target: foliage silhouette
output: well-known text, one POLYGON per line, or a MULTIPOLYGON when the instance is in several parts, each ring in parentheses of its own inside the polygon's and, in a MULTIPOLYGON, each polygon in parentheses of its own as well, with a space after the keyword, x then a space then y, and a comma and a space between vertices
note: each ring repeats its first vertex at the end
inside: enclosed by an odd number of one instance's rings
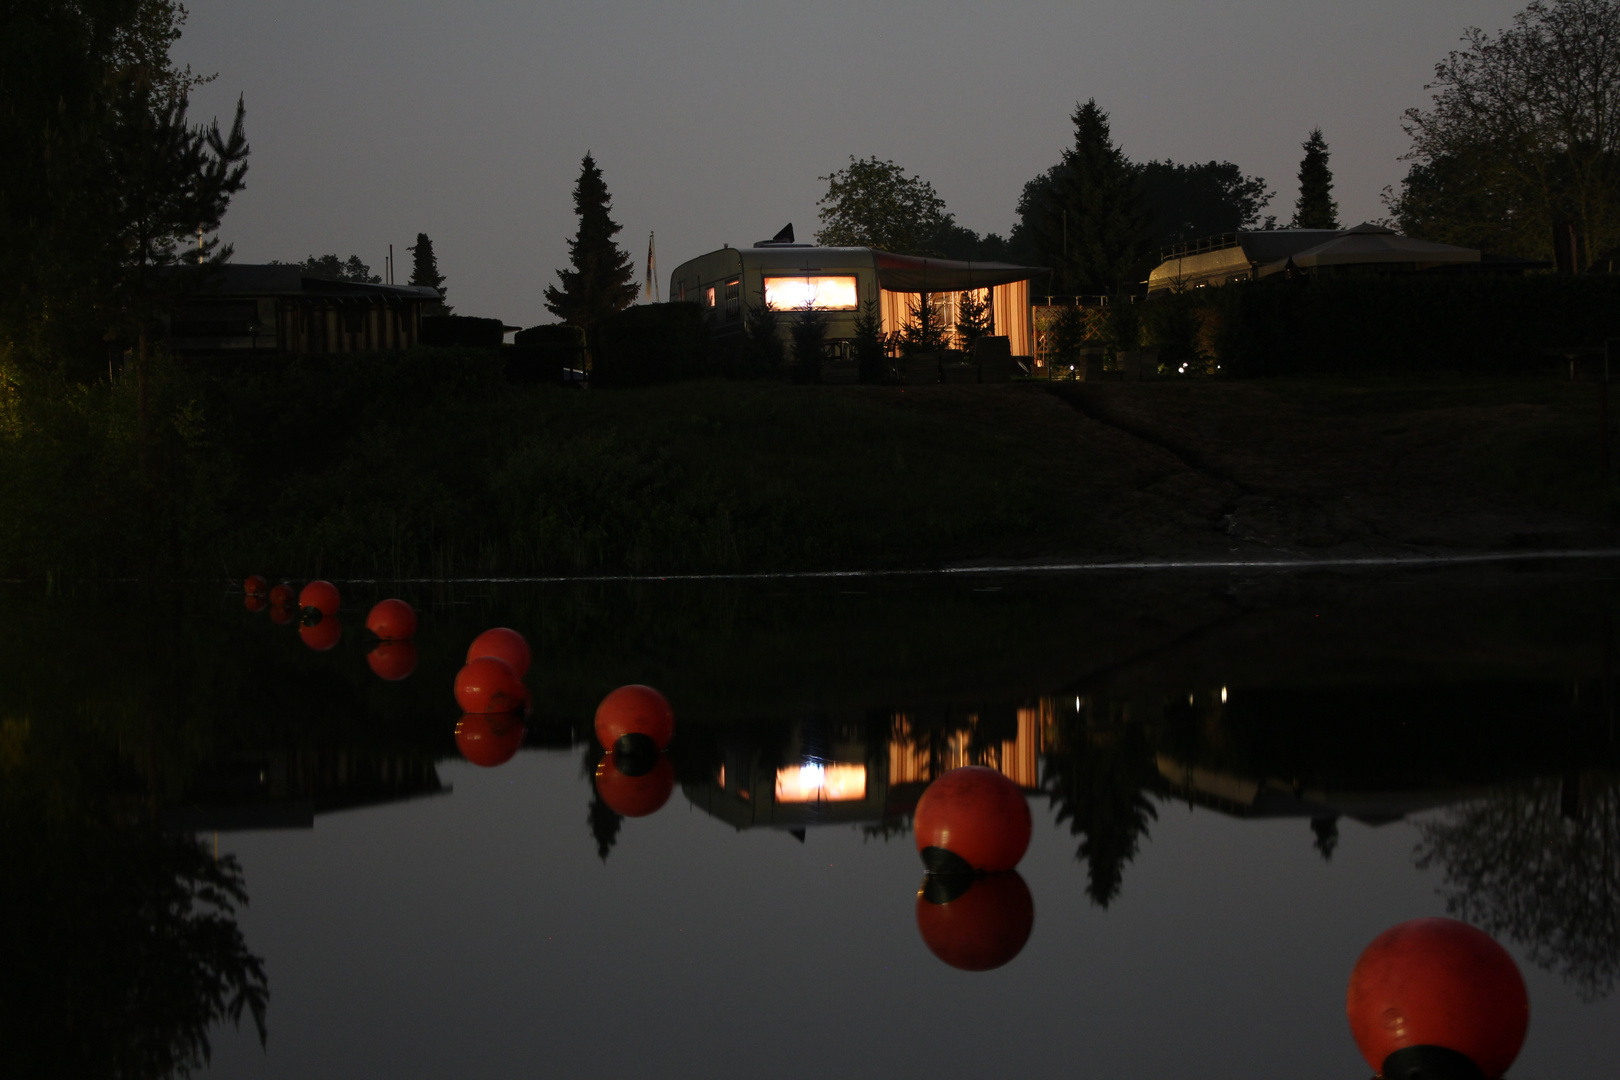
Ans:
POLYGON ((630 305, 639 294, 639 285, 634 282, 635 268, 631 257, 612 240, 622 227, 611 218, 611 199, 600 169, 589 152, 582 160, 580 175, 574 191, 574 204, 579 223, 575 237, 569 241, 570 268, 557 270, 560 286, 547 286, 544 295, 545 307, 560 319, 585 330, 590 344, 595 345, 596 329, 605 317, 630 305))
MULTIPOLYGON (((442 297, 447 298, 446 279, 439 270, 432 242, 427 233, 418 233, 415 244, 409 248, 412 254, 412 271, 409 284, 413 286, 429 287, 438 291, 442 297)), ((444 302, 441 306, 441 313, 448 314, 454 309, 444 302)))
POLYGON ((1331 197, 1333 182, 1328 163, 1330 155, 1326 141, 1320 128, 1314 128, 1302 146, 1304 153, 1298 175, 1300 190, 1292 223, 1293 228, 1310 229, 1339 229, 1337 203, 1331 197))

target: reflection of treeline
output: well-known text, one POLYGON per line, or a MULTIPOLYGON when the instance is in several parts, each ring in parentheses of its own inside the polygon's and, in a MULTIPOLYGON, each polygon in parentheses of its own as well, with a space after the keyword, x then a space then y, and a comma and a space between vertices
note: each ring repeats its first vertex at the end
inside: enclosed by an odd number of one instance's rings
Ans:
POLYGON ((1508 787, 1487 798, 1461 806, 1420 825, 1419 867, 1438 867, 1444 878, 1440 889, 1450 913, 1525 947, 1536 964, 1559 972, 1589 1000, 1608 995, 1620 974, 1620 777, 1612 773, 1572 772, 1561 778, 1546 778, 1508 787))

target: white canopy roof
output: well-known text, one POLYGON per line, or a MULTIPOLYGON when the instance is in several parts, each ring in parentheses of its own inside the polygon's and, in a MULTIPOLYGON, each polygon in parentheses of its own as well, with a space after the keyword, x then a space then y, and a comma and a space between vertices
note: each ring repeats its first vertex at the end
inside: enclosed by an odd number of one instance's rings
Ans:
MULTIPOLYGON (((1478 250, 1405 237, 1388 228, 1370 223, 1364 223, 1320 244, 1292 255, 1293 264, 1301 269, 1346 265, 1383 265, 1406 264, 1420 266, 1432 266, 1479 262, 1481 257, 1478 250)), ((1260 277, 1284 270, 1287 259, 1266 265, 1261 271, 1260 277)))

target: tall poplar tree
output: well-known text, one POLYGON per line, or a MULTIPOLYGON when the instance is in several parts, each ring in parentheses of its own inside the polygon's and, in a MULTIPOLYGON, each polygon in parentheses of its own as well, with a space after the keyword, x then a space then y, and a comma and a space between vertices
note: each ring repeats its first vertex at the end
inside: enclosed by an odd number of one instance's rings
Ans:
MULTIPOLYGON (((438 291, 442 298, 447 298, 447 290, 444 283, 445 279, 438 269, 435 253, 430 239, 426 233, 418 233, 416 243, 409 248, 413 258, 412 272, 408 285, 433 288, 438 291)), ((448 304, 441 304, 443 311, 447 314, 451 309, 448 304)))
POLYGON ((1328 162, 1330 154, 1320 127, 1313 129, 1302 147, 1305 152, 1298 175, 1300 191, 1292 224, 1294 228, 1311 229, 1339 229, 1337 204, 1331 197, 1333 181, 1328 162))
POLYGON ((581 172, 573 197, 579 220, 578 233, 569 243, 571 269, 557 270, 561 287, 548 286, 544 295, 546 308, 559 318, 586 331, 588 341, 594 340, 596 327, 607 316, 632 304, 640 290, 633 280, 636 268, 630 256, 612 240, 622 227, 610 217, 611 201, 602 173, 589 152, 583 159, 581 172))

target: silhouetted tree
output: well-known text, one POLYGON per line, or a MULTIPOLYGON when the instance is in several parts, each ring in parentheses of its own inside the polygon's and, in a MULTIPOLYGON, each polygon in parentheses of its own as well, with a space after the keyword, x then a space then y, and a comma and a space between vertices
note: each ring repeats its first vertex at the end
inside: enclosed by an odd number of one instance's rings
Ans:
POLYGON ((1139 166, 1139 182, 1149 220, 1149 247, 1158 247, 1255 227, 1261 223, 1260 214, 1273 197, 1263 178, 1244 175, 1238 166, 1228 161, 1186 165, 1156 160, 1139 166))
POLYGON ((780 313, 769 301, 763 301, 758 305, 749 305, 744 323, 744 329, 749 362, 755 373, 772 374, 780 373, 786 352, 779 332, 780 313))
MULTIPOLYGON (((445 279, 438 267, 435 253, 430 239, 426 233, 418 233, 416 243, 409 248, 413 256, 412 273, 409 281, 409 285, 433 288, 439 292, 442 298, 447 298, 445 279)), ((446 303, 442 303, 443 313, 448 313, 453 309, 446 303)))
POLYGON ((824 345, 829 326, 826 314, 808 303, 797 311, 794 322, 790 330, 793 346, 793 356, 798 380, 815 383, 820 381, 824 345))
POLYGON ((603 801, 600 796, 593 790, 588 816, 588 822, 591 833, 596 842, 598 857, 605 863, 608 856, 615 843, 624 819, 603 801))
POLYGON ((816 233, 817 243, 828 246, 866 246, 901 254, 939 255, 935 242, 950 235, 954 222, 931 183, 918 176, 908 174, 894 162, 871 158, 857 161, 852 155, 849 166, 819 179, 828 183, 827 193, 818 201, 822 226, 816 233))
POLYGON ((976 290, 969 290, 960 294, 957 305, 957 318, 955 329, 962 348, 972 350, 974 340, 987 335, 992 331, 992 315, 989 294, 976 290))
POLYGON ((861 381, 868 383, 881 382, 884 377, 888 355, 885 335, 881 328, 881 318, 877 301, 865 301, 854 321, 854 334, 853 345, 861 381))
POLYGON ((1315 127, 1302 145, 1304 152, 1298 175, 1300 190, 1292 223, 1294 228, 1313 229, 1339 229, 1337 204, 1331 197, 1333 179, 1328 164, 1330 153, 1321 129, 1315 127))
POLYGON ((635 267, 631 257, 612 240, 622 227, 610 218, 611 199, 601 171, 589 153, 582 160, 581 172, 573 196, 579 224, 575 237, 569 241, 570 268, 556 271, 561 287, 549 286, 545 291, 545 307, 560 319, 585 330, 590 346, 595 344, 596 329, 605 317, 630 305, 639 294, 639 286, 633 282, 635 267))
POLYGON ((346 260, 339 258, 335 253, 321 256, 310 256, 297 264, 306 276, 323 280, 377 284, 382 280, 380 276, 372 274, 371 268, 356 255, 351 254, 346 260))
POLYGON ((1107 116, 1092 99, 1073 112, 1074 140, 1058 164, 1026 184, 1018 206, 1020 225, 1014 236, 1031 245, 1040 263, 1054 269, 1053 290, 1066 295, 1121 293, 1133 287, 1133 272, 1144 251, 1148 223, 1136 170, 1113 141, 1107 116))
POLYGON ((943 348, 948 329, 942 305, 935 294, 924 292, 916 294, 908 307, 908 319, 899 330, 902 351, 908 355, 937 351, 943 348))
POLYGON ((1443 875, 1441 890, 1450 913, 1524 946, 1536 964, 1562 974, 1588 1001, 1608 995, 1620 974, 1620 778, 1587 774, 1524 784, 1458 808, 1421 826, 1416 861, 1420 869, 1438 865, 1443 875))
POLYGON ((1059 823, 1068 820, 1071 834, 1084 837, 1076 857, 1087 864, 1088 894, 1094 904, 1105 908, 1116 898, 1122 885, 1124 868, 1134 857, 1156 811, 1147 794, 1158 789, 1159 777, 1151 746, 1140 724, 1111 725, 1092 731, 1079 722, 1066 734, 1059 748, 1046 754, 1042 781, 1059 823))
POLYGON ((1533 258, 1551 258, 1551 225, 1572 221, 1585 251, 1596 253, 1620 242, 1620 124, 1615 124, 1614 103, 1620 96, 1620 63, 1616 62, 1616 42, 1620 40, 1620 0, 1535 0, 1513 18, 1512 26, 1493 35, 1470 27, 1461 38, 1466 45, 1436 65, 1431 109, 1409 109, 1404 117, 1414 163, 1398 194, 1386 192, 1386 201, 1406 232, 1428 239, 1490 248, 1495 252, 1533 258))

